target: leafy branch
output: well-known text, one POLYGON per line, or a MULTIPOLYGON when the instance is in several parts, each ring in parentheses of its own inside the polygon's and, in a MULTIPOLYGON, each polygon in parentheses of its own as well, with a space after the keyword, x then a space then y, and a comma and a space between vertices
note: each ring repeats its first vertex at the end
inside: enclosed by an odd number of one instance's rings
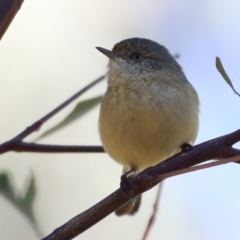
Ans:
MULTIPOLYGON (((0 147, 0 155, 9 151, 24 152, 54 153, 67 152, 105 152, 101 146, 73 146, 41 144, 31 143, 25 142, 22 140, 32 133, 39 130, 43 124, 56 114, 59 112, 73 101, 98 83, 103 80, 105 76, 101 76, 83 88, 67 100, 61 104, 56 108, 40 119, 34 123, 12 139, 8 141, 1 144, 0 147)), ((63 127, 75 120, 91 109, 99 103, 101 98, 97 97, 90 100, 84 102, 80 102, 69 116, 65 118, 65 120, 59 124, 54 128, 48 131, 45 135, 53 132, 57 129, 58 130, 63 127)))

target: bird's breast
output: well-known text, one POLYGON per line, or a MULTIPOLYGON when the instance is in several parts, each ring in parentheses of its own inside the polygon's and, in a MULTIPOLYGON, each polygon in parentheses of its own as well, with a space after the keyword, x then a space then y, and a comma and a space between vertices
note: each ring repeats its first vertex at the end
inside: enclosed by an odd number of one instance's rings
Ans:
POLYGON ((144 168, 148 166, 154 165, 168 157, 175 152, 183 142, 190 142, 195 140, 198 126, 198 119, 197 112, 191 112, 191 102, 187 103, 188 99, 175 94, 180 89, 169 88, 166 86, 161 86, 147 82, 137 83, 132 88, 132 85, 120 86, 110 86, 102 101, 99 120, 99 126, 100 136, 104 147, 111 157, 123 165, 132 168, 144 168))

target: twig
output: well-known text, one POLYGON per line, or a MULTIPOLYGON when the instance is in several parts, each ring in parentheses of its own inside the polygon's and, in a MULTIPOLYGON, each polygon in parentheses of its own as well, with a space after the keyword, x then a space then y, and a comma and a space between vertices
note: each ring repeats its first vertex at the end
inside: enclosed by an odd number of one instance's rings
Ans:
MULTIPOLYGON (((128 201, 138 195, 150 189, 166 178, 173 176, 173 172, 176 171, 174 176, 185 173, 188 171, 194 171, 202 168, 199 166, 192 168, 188 168, 190 167, 205 162, 212 159, 220 159, 232 157, 239 155, 240 155, 240 150, 232 148, 232 145, 240 141, 240 130, 221 137, 196 145, 192 151, 178 154, 155 166, 147 168, 134 178, 128 180, 131 187, 127 192, 122 192, 120 188, 92 207, 73 218, 69 221, 55 230, 49 235, 42 240, 58 240, 62 239, 67 240, 75 237, 91 227, 128 201)), ((239 156, 238 158, 234 158, 230 161, 239 161, 239 156)), ((219 160, 219 162, 224 162, 224 160, 219 160)), ((212 167, 215 164, 211 163, 212 167)))
POLYGON ((163 182, 159 184, 156 198, 153 208, 153 211, 148 223, 148 224, 145 230, 142 240, 146 240, 152 228, 155 221, 156 217, 159 207, 160 199, 162 191, 163 185, 164 183, 163 182))
POLYGON ((46 115, 34 123, 12 139, 0 145, 0 154, 10 151, 25 152, 42 152, 40 153, 49 152, 53 153, 60 152, 104 152, 102 146, 71 146, 51 145, 47 145, 31 143, 23 142, 22 140, 35 131, 39 130, 40 127, 48 120, 77 98, 98 83, 103 80, 105 76, 101 76, 83 88, 71 97, 56 108, 46 115))
POLYGON ((72 146, 58 145, 40 144, 30 143, 21 141, 13 140, 15 141, 10 141, 0 145, 0 154, 10 151, 21 152, 28 152, 49 153, 98 153, 105 152, 102 146, 72 146))
POLYGON ((195 166, 179 170, 174 171, 170 173, 162 174, 161 177, 162 180, 161 181, 168 178, 175 176, 192 172, 205 169, 222 165, 229 163, 234 162, 240 161, 240 155, 238 155, 234 157, 231 157, 208 163, 195 166))

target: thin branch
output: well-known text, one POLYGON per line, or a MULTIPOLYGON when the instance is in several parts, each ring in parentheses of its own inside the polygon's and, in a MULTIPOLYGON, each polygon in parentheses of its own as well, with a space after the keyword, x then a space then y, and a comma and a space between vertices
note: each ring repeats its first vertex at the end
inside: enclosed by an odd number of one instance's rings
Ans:
MULTIPOLYGON (((240 130, 221 137, 196 145, 192 151, 178 154, 155 166, 147 168, 134 178, 129 179, 129 186, 132 186, 126 192, 122 192, 120 188, 95 205, 72 219, 60 227, 55 230, 49 235, 42 240, 58 240, 62 239, 67 240, 75 237, 91 227, 98 222, 110 214, 115 210, 124 204, 132 198, 150 189, 156 185, 162 180, 173 176, 173 172, 175 171, 174 176, 191 171, 196 171, 202 168, 200 165, 193 168, 189 168, 193 166, 207 161, 213 159, 219 159, 233 157, 239 154, 240 150, 232 148, 232 145, 239 141, 240 141, 240 130)), ((218 160, 219 162, 239 161, 239 155, 238 157, 226 160, 218 160)), ((218 163, 210 163, 213 166, 218 163)))
POLYGON ((153 208, 153 211, 148 223, 148 224, 145 230, 142 240, 146 240, 152 228, 155 221, 156 217, 159 207, 160 199, 162 191, 163 185, 164 183, 163 182, 159 184, 156 198, 153 208))
POLYGON ((22 140, 29 135, 35 131, 39 130, 40 127, 48 120, 68 105, 73 101, 98 83, 103 80, 105 76, 101 76, 83 88, 67 100, 61 104, 56 108, 40 119, 34 123, 12 139, 0 145, 0 154, 10 151, 23 152, 39 152, 43 153, 45 152, 50 153, 69 152, 67 153, 74 152, 104 152, 102 146, 71 146, 51 145, 47 145, 31 143, 23 142, 22 140))
POLYGON ((8 28, 10 24, 19 10, 23 2, 23 0, 0 0, 0 41, 8 28))
POLYGON ((101 153, 105 152, 102 146, 73 146, 59 145, 39 144, 24 142, 20 140, 16 141, 13 141, 7 142, 1 145, 0 146, 0 154, 10 151, 21 152, 29 152, 48 153, 101 153))
POLYGON ((196 171, 205 169, 222 165, 229 163, 240 161, 240 155, 238 155, 234 157, 231 157, 208 163, 195 166, 179 170, 174 171, 169 173, 162 174, 161 177, 162 181, 166 179, 171 177, 188 173, 196 171))

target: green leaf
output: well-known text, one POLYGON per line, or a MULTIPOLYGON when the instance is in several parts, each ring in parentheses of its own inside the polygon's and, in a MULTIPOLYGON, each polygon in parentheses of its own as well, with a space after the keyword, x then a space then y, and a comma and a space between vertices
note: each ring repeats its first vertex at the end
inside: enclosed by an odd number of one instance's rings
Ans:
POLYGON ((78 119, 85 114, 91 110, 101 102, 102 96, 102 95, 83 101, 79 102, 75 107, 71 113, 63 120, 55 126, 51 128, 38 137, 35 141, 36 141, 56 132, 57 131, 65 127, 74 121, 78 119))
POLYGON ((8 174, 4 172, 0 174, 0 193, 4 195, 7 199, 11 201, 13 198, 14 200, 15 195, 14 190, 9 180, 9 174, 8 174))
POLYGON ((216 67, 217 69, 224 79, 232 89, 236 95, 237 94, 239 97, 240 95, 235 89, 231 81, 224 68, 219 57, 216 57, 216 67))
POLYGON ((38 236, 43 236, 43 235, 40 230, 37 222, 35 216, 33 209, 33 204, 36 193, 35 180, 33 174, 31 175, 30 180, 26 183, 28 187, 25 196, 17 195, 13 185, 11 181, 10 180, 10 174, 4 172, 0 174, 0 194, 1 194, 21 212, 22 212, 29 221, 38 236))
POLYGON ((33 213, 33 203, 36 193, 35 181, 33 176, 32 175, 28 183, 28 188, 24 197, 20 199, 19 198, 19 203, 21 207, 23 212, 28 215, 28 216, 33 222, 35 219, 33 213))
POLYGON ((36 195, 36 193, 35 180, 33 176, 32 175, 29 182, 29 186, 24 198, 23 201, 26 206, 32 206, 33 204, 34 199, 36 195))

